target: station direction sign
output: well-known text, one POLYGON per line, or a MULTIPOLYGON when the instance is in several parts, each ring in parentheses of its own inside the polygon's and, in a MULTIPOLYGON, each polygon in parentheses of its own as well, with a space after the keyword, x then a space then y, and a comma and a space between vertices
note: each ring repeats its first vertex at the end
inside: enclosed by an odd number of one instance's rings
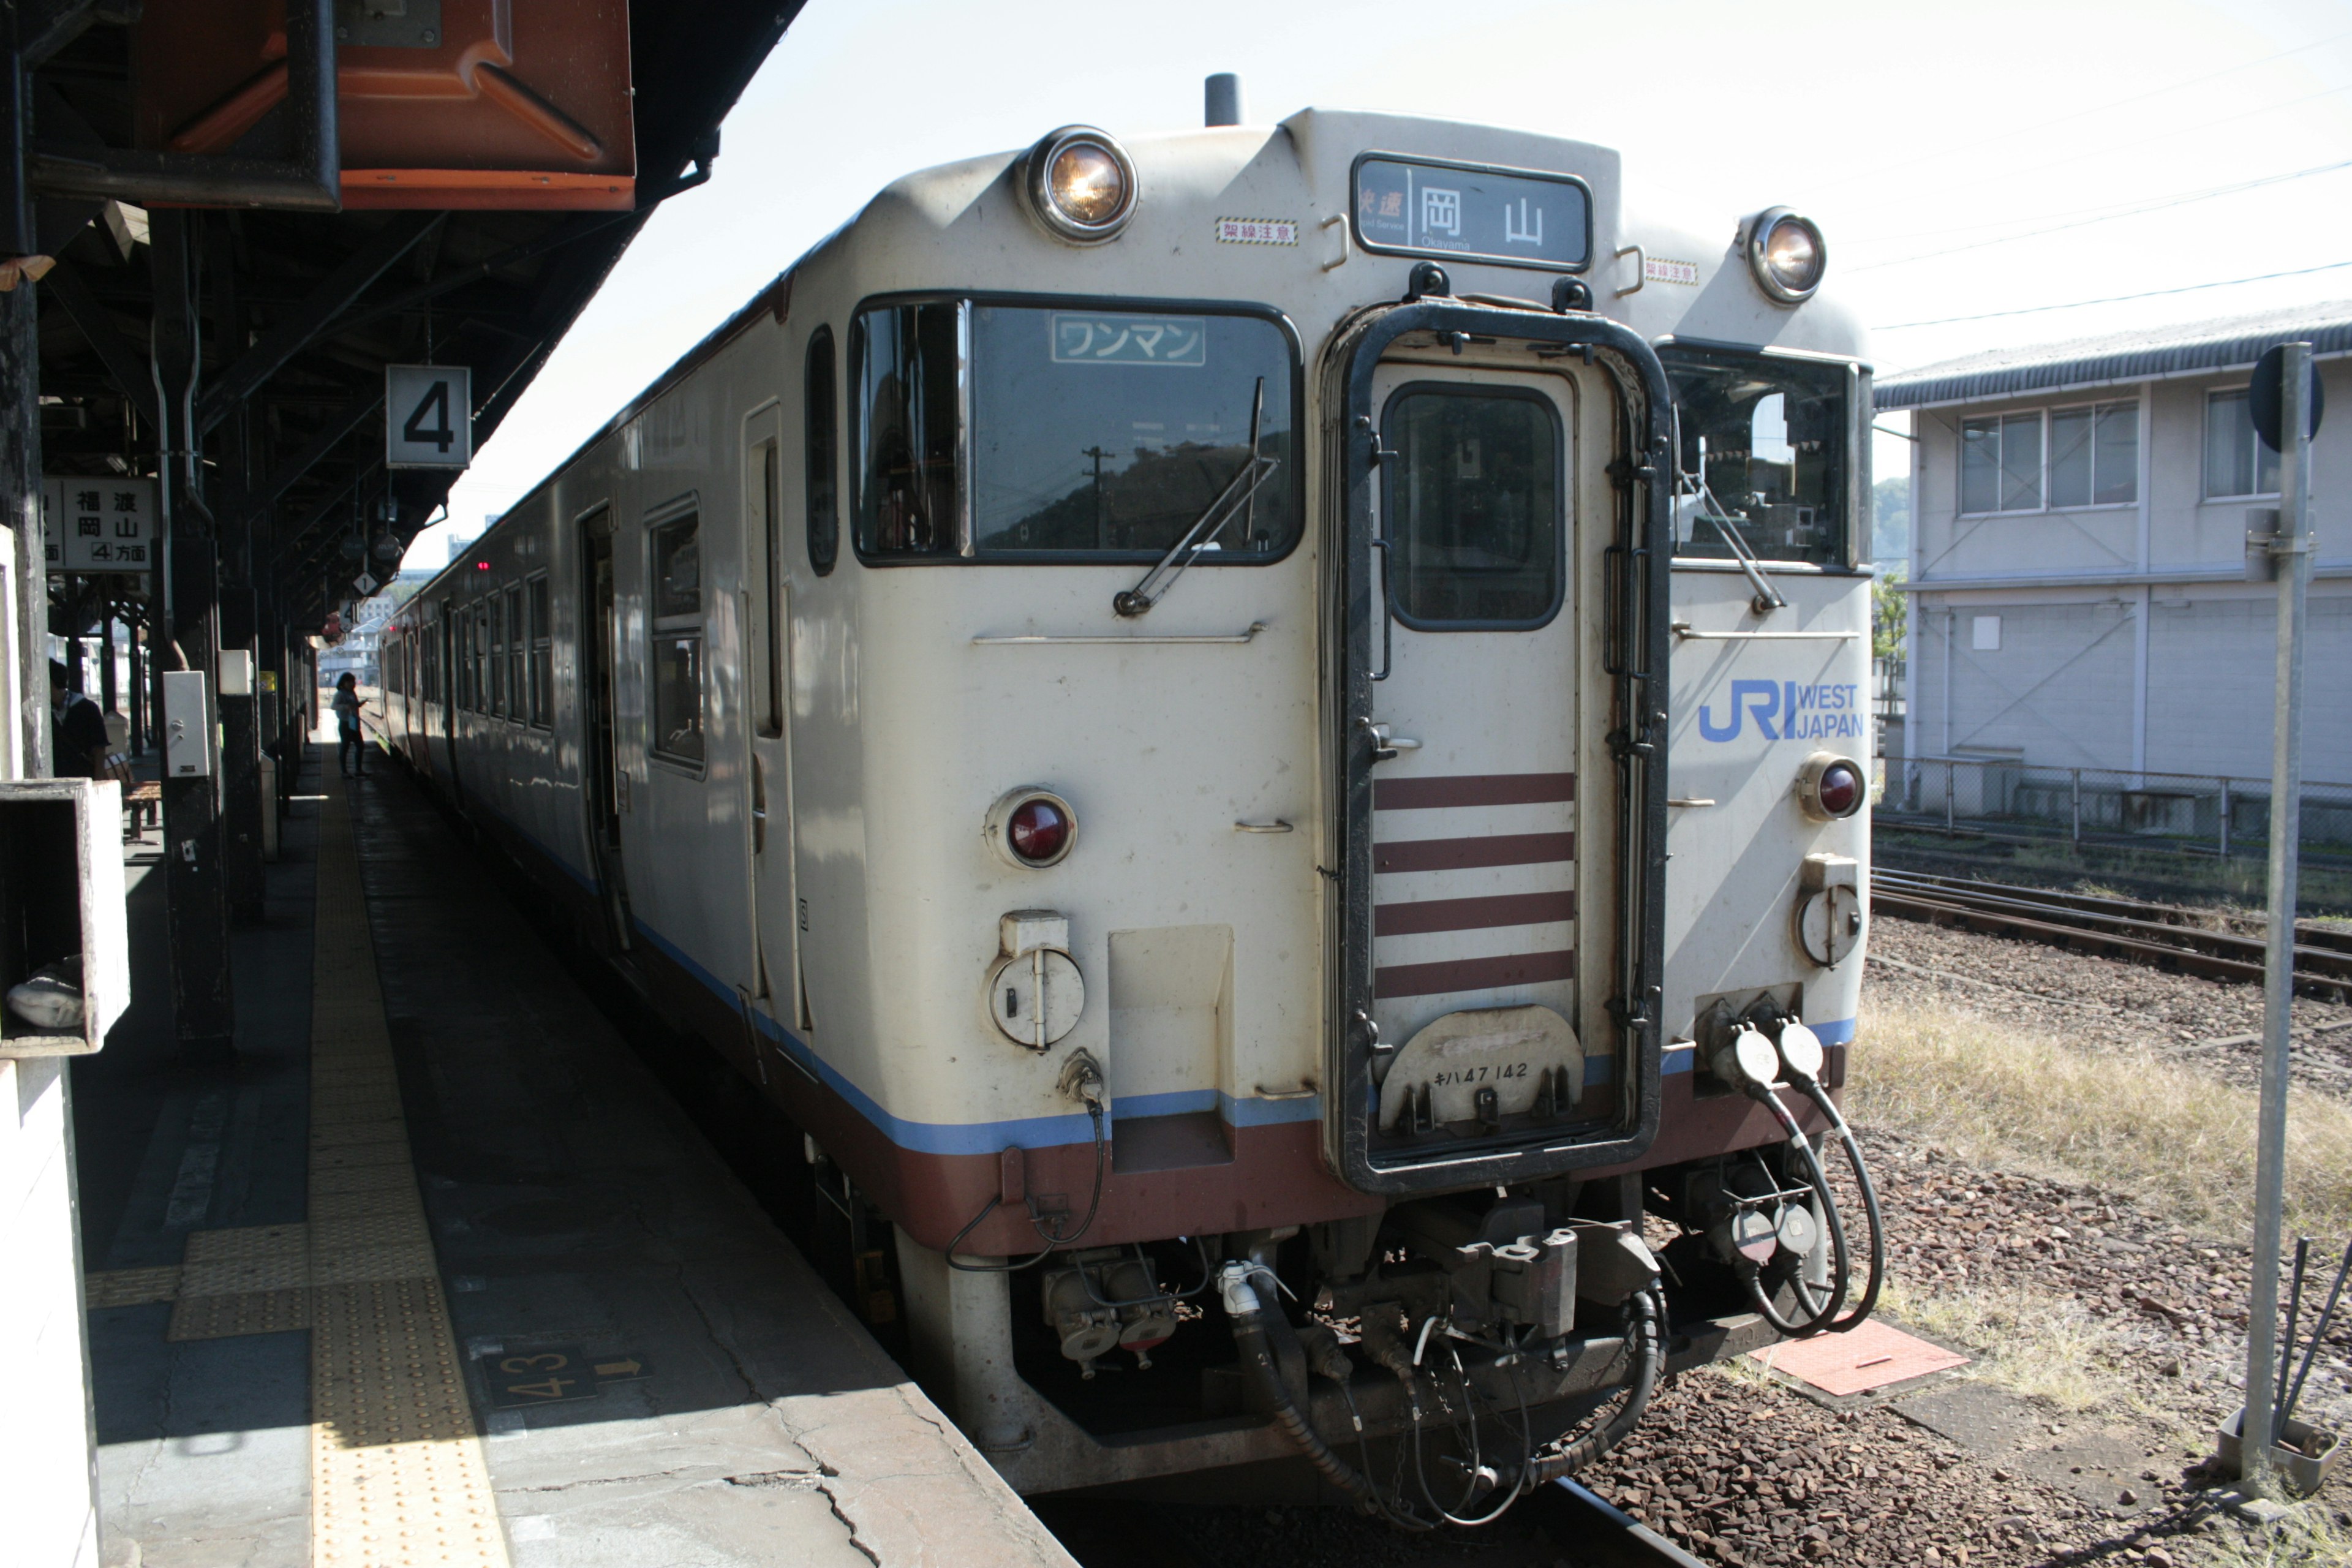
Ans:
POLYGON ((469 366, 394 365, 385 366, 386 465, 393 468, 463 469, 470 465, 472 409, 469 366))
POLYGON ((43 484, 44 547, 47 571, 61 574, 147 573, 156 565, 158 535, 156 483, 153 479, 120 477, 47 476, 43 484))

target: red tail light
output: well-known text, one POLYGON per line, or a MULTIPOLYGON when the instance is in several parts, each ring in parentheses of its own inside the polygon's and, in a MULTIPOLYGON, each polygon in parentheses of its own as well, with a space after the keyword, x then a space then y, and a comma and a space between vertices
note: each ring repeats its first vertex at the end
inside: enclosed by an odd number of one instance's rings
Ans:
POLYGON ((1823 811, 1834 817, 1843 817, 1852 814, 1860 805, 1864 793, 1863 782, 1857 770, 1849 763, 1839 762, 1823 770, 1818 784, 1819 798, 1823 811))
POLYGON ((1048 865, 1059 858, 1069 844, 1070 819, 1055 802, 1042 796, 1034 796, 1016 806, 1008 819, 1007 831, 1013 850, 1019 858, 1033 865, 1048 865))

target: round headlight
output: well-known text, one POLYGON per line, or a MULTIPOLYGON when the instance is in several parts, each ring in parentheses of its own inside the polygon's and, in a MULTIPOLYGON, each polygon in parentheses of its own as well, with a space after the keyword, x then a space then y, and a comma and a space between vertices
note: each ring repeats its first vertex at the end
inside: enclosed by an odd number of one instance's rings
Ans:
POLYGON ((1025 162, 1024 181, 1032 208, 1049 231, 1066 240, 1086 245, 1112 239, 1126 225, 1137 202, 1137 182, 1133 163, 1118 142, 1103 131, 1073 125, 1051 132, 1033 148, 1025 162))
POLYGON ((1762 212, 1749 226, 1747 249, 1752 272, 1765 293, 1776 301, 1793 304, 1808 299, 1821 285, 1826 268, 1826 247, 1817 225, 1785 207, 1774 207, 1762 212))

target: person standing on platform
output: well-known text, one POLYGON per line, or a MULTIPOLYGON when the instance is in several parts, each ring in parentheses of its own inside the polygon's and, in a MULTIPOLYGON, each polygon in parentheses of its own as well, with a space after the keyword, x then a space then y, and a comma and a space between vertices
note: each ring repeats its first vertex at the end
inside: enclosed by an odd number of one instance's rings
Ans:
POLYGON ((109 739, 104 716, 95 702, 71 686, 72 674, 62 661, 52 659, 49 667, 53 712, 53 774, 60 778, 106 778, 109 739))
POLYGON ((363 742, 360 717, 363 703, 358 695, 355 674, 346 670, 338 679, 331 704, 338 721, 339 742, 338 757, 340 769, 345 777, 363 776, 363 742))

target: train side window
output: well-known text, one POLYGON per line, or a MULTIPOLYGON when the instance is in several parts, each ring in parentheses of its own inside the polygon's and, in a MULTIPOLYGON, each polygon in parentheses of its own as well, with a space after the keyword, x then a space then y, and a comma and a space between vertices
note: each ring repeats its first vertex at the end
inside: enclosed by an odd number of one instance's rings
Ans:
POLYGON ((507 717, 521 722, 529 717, 529 699, 525 678, 527 635, 524 622, 523 586, 518 582, 506 589, 504 623, 507 639, 507 717))
POLYGON ((962 507, 960 468, 962 306, 955 302, 882 307, 862 312, 852 321, 847 351, 855 459, 853 512, 857 548, 868 555, 953 557, 959 550, 962 507))
POLYGON ((652 750, 659 756, 699 769, 705 757, 702 707, 703 608, 698 513, 689 512, 651 529, 652 750))
POLYGON ((839 527, 836 461, 838 426, 835 375, 835 347, 830 327, 820 325, 812 337, 807 354, 804 412, 804 455, 807 546, 812 570, 820 576, 830 574, 837 560, 839 527))
POLYGON ((758 660, 755 704, 760 734, 772 738, 784 733, 783 609, 787 572, 780 491, 780 440, 771 437, 753 447, 749 481, 757 515, 754 521, 761 542, 764 600, 747 626, 745 637, 756 645, 749 652, 758 660))
POLYGON ((535 728, 551 727, 552 705, 551 594, 549 576, 543 573, 530 579, 528 605, 530 721, 535 728))
POLYGON ((1386 527, 1395 557, 1389 592, 1397 617, 1420 629, 1529 629, 1550 622, 1561 601, 1564 584, 1563 436, 1552 400, 1528 388, 1423 384, 1401 389, 1387 405, 1383 443, 1398 455, 1384 465, 1386 527))
POLYGON ((499 619, 500 599, 494 591, 481 602, 479 613, 482 624, 481 646, 485 668, 483 689, 485 695, 484 712, 496 718, 506 710, 503 674, 503 646, 499 619))

